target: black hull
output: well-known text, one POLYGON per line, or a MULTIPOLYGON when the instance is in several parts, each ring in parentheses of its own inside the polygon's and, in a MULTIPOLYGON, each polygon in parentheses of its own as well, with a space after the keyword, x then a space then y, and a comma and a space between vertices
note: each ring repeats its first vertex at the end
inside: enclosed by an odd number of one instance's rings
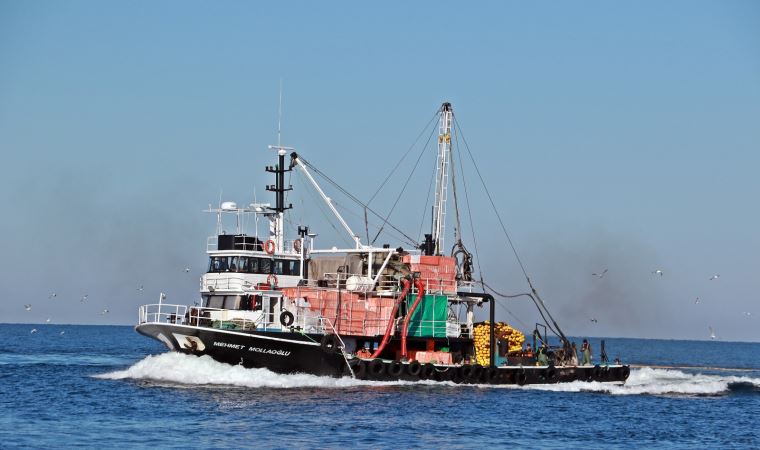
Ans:
POLYGON ((397 362, 351 358, 348 365, 342 354, 333 350, 325 351, 320 344, 320 335, 310 336, 292 333, 266 332, 241 332, 194 326, 170 324, 147 323, 135 327, 139 333, 163 342, 170 350, 196 355, 208 355, 220 362, 252 368, 265 368, 277 373, 301 373, 337 377, 354 375, 358 379, 382 381, 450 381, 456 383, 511 385, 538 384, 548 384, 577 381, 624 382, 630 373, 630 367, 621 365, 568 367, 516 366, 482 367, 478 365, 455 366, 397 362))

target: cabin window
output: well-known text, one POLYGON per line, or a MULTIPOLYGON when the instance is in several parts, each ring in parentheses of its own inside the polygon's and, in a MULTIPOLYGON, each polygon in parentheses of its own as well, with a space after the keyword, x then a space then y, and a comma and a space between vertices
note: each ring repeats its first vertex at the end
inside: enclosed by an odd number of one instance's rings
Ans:
POLYGON ((268 274, 272 273, 271 270, 271 262, 273 262, 269 259, 261 258, 259 260, 259 271, 256 273, 264 274, 268 274))
POLYGON ((208 297, 206 307, 213 308, 222 309, 224 304, 224 296, 214 295, 208 297))
POLYGON ((276 260, 274 266, 274 273, 277 275, 293 275, 297 276, 300 275, 300 261, 294 260, 276 260))
POLYGON ((227 309, 234 310, 239 309, 240 305, 240 301, 241 297, 239 296, 225 296, 224 301, 224 305, 223 309, 227 309))

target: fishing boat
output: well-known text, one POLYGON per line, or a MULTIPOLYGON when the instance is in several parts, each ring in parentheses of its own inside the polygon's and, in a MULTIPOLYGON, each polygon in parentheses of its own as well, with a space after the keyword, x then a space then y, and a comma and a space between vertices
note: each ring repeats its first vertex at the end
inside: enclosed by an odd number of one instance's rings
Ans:
POLYGON ((200 302, 190 305, 159 303, 140 306, 136 331, 164 343, 169 350, 194 355, 207 355, 220 362, 252 368, 265 368, 280 374, 300 373, 367 380, 433 381, 478 384, 543 384, 575 381, 624 382, 630 374, 630 366, 607 360, 603 341, 599 364, 578 364, 575 349, 549 312, 521 264, 531 291, 512 295, 498 294, 481 277, 474 277, 474 257, 464 244, 454 166, 457 128, 452 105, 444 102, 432 119, 431 144, 436 150, 435 180, 430 232, 417 241, 389 222, 389 214, 379 214, 294 150, 279 144, 270 147, 276 154, 276 164, 264 170, 274 176, 274 184, 265 187, 274 195, 274 204, 255 202, 242 206, 226 201, 206 211, 216 215, 216 231, 207 241, 208 269, 200 279, 200 302), (319 248, 310 226, 285 221, 294 205, 285 202, 293 186, 285 182, 285 174, 297 170, 305 184, 297 189, 312 189, 351 242, 350 246, 319 248), (543 320, 525 334, 507 323, 496 321, 496 304, 520 295, 532 300, 543 320), (320 177, 364 209, 366 240, 355 233, 316 178, 320 177), (453 202, 456 223, 451 251, 445 247, 447 210, 453 202), (374 243, 386 228, 402 239, 395 245, 374 243), (367 216, 382 219, 375 240, 369 240, 367 216), (488 308, 488 320, 476 319, 480 309, 488 308), (267 230, 259 235, 259 221, 267 230))

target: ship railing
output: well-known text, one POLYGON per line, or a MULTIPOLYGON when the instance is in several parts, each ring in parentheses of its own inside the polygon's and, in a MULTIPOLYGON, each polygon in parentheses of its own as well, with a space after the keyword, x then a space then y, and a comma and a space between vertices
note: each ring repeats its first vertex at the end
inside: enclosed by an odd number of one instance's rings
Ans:
POLYGON ((217 290, 234 291, 254 290, 255 286, 249 279, 242 275, 226 274, 226 276, 218 278, 202 277, 200 281, 200 287, 201 291, 213 291, 217 290))
POLYGON ((138 310, 138 324, 151 323, 161 323, 184 324, 187 310, 187 306, 185 305, 159 303, 157 304, 149 304, 140 306, 138 310))
POLYGON ((278 319, 265 312, 254 318, 245 317, 239 314, 249 312, 240 310, 203 307, 189 307, 188 323, 193 326, 205 327, 219 329, 252 331, 250 330, 268 331, 272 330, 281 331, 282 327, 277 320, 278 319), (221 314, 212 314, 217 311, 221 314))

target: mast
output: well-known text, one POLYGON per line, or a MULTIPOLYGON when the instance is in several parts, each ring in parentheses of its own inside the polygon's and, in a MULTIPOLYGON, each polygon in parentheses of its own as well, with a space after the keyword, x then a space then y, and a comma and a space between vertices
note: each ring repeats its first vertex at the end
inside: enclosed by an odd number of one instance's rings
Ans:
POLYGON ((267 166, 265 171, 275 174, 275 185, 267 185, 266 190, 275 193, 275 207, 271 209, 274 217, 270 224, 270 234, 274 239, 276 246, 276 250, 281 253, 284 249, 284 212, 292 208, 292 204, 285 206, 285 192, 292 190, 292 186, 285 187, 285 181, 284 174, 293 170, 289 167, 285 168, 285 155, 293 148, 278 146, 269 146, 270 149, 277 150, 278 156, 278 164, 275 166, 267 166))
POLYGON ((445 228, 445 221, 447 194, 449 165, 450 165, 449 157, 451 150, 451 129, 453 117, 452 103, 446 102, 441 105, 440 114, 437 161, 436 172, 436 185, 435 202, 433 208, 432 239, 434 247, 433 255, 439 255, 442 253, 445 228))

